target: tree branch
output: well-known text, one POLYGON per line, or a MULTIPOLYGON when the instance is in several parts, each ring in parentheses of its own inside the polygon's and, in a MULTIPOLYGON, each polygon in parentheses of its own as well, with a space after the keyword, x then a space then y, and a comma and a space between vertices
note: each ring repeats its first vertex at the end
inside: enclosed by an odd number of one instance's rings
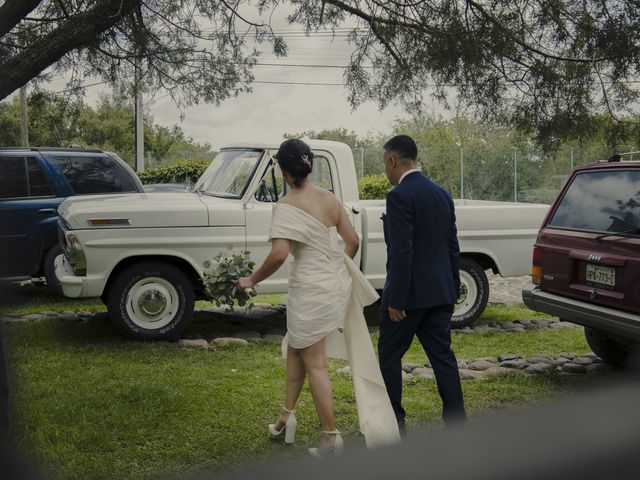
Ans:
POLYGON ((139 4, 140 0, 101 0, 94 3, 91 9, 73 16, 50 33, 36 40, 19 53, 11 57, 0 65, 0 71, 5 72, 0 78, 0 99, 2 99, 32 79, 72 50, 90 46, 99 41, 101 34, 115 25, 124 17, 130 14, 139 4))
POLYGON ((0 38, 1 38, 12 30, 20 21, 40 4, 42 0, 6 0, 0 7, 0 38))

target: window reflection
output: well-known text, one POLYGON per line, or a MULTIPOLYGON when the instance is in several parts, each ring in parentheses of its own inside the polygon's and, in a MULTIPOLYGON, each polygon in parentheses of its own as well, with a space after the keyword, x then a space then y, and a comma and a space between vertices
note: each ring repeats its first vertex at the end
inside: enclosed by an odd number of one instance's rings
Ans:
POLYGON ((54 161, 60 169, 68 181, 71 187, 76 195, 121 192, 133 192, 137 191, 133 182, 127 173, 116 161, 109 157, 85 157, 55 157, 54 161))
POLYGON ((640 227, 640 171, 617 171, 587 172, 578 174, 565 194, 549 225, 555 227, 604 232, 621 232, 640 227))
POLYGON ((0 157, 0 161, 2 166, 2 175, 0 175, 0 198, 19 198, 28 196, 28 190, 25 157, 0 157))
POLYGON ((52 195, 52 192, 42 168, 36 158, 30 157, 28 159, 29 188, 31 197, 46 196, 52 195))
POLYGON ((209 195, 238 198, 242 196, 254 172, 262 153, 260 150, 248 150, 234 149, 232 150, 223 150, 216 156, 200 179, 196 185, 196 190, 209 195))
POLYGON ((309 177, 310 181, 314 184, 330 191, 334 193, 334 188, 331 173, 330 165, 328 159, 322 156, 316 155, 314 158, 313 170, 309 177))

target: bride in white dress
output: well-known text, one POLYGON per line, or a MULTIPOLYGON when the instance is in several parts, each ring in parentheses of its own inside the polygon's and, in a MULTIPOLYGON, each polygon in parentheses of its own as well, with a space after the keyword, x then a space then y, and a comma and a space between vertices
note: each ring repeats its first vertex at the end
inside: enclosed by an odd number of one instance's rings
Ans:
POLYGON ((351 366, 361 431, 369 448, 399 441, 398 426, 380 372, 363 314, 363 307, 374 302, 378 297, 352 260, 359 248, 359 239, 342 205, 332 193, 312 184, 307 178, 313 167, 313 155, 306 143, 296 139, 289 139, 281 144, 275 157, 291 190, 274 208, 270 234, 272 250, 263 263, 249 278, 237 279, 238 288, 251 288, 277 271, 291 253, 294 258, 291 268, 287 305, 287 332, 283 344, 283 354, 287 361, 286 394, 282 412, 275 424, 269 425, 269 432, 274 437, 283 436, 286 443, 293 443, 297 423, 294 409, 307 375, 310 388, 323 433, 320 446, 309 450, 313 456, 322 457, 330 453, 342 453, 343 442, 335 423, 331 384, 327 370, 326 356, 347 359, 351 366), (344 242, 344 250, 339 247, 339 235, 344 242))

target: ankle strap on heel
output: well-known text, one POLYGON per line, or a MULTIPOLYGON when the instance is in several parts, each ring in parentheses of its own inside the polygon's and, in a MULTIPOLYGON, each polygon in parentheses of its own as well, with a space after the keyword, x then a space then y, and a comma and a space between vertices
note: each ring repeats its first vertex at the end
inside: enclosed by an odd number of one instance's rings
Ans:
POLYGON ((283 406, 282 409, 284 412, 289 413, 294 413, 295 411, 295 409, 292 409, 290 410, 283 406))
POLYGON ((322 431, 322 433, 329 435, 336 435, 340 434, 340 431, 336 430, 332 430, 334 431, 322 431))

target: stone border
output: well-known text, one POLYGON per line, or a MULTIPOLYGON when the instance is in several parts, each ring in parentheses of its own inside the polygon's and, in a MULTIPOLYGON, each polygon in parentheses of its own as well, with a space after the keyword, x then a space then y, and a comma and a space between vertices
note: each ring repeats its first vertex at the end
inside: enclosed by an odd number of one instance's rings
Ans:
MULTIPOLYGON (((518 355, 504 354, 497 358, 487 357, 468 360, 458 359, 458 366, 461 380, 479 380, 504 375, 573 374, 584 374, 592 372, 609 371, 614 369, 594 354, 590 353, 582 355, 574 353, 562 353, 556 356, 551 356, 540 354, 533 355, 525 359, 518 355)), ((402 367, 403 380, 407 381, 414 378, 436 379, 433 370, 429 364, 424 365, 405 363, 402 367)), ((350 375, 350 366, 337 369, 336 373, 350 375)))
POLYGON ((538 319, 497 322, 481 323, 460 329, 452 329, 452 332, 464 334, 468 333, 499 332, 521 332, 527 330, 561 329, 570 328, 582 328, 581 326, 570 322, 561 321, 557 318, 536 318, 538 319))
MULTIPOLYGON (((556 356, 537 354, 525 359, 518 355, 506 354, 496 357, 486 357, 468 360, 459 358, 458 366, 462 381, 489 378, 500 375, 528 375, 558 373, 567 374, 585 374, 590 372, 612 370, 610 366, 594 354, 562 353, 556 356)), ((212 350, 233 346, 246 346, 252 343, 263 342, 281 344, 285 334, 286 329, 274 329, 264 334, 254 331, 245 331, 232 334, 216 333, 204 335, 195 333, 187 334, 178 342, 158 341, 157 344, 181 348, 204 350, 212 350)), ((573 328, 582 328, 578 325, 552 318, 548 319, 518 320, 513 322, 495 322, 453 331, 458 334, 490 332, 519 332, 530 330, 573 328)), ((68 322, 84 322, 94 319, 108 319, 107 311, 91 312, 45 312, 24 315, 5 313, 0 319, 0 323, 17 323, 53 319, 68 322)), ((406 363, 402 365, 404 381, 413 378, 435 379, 433 370, 428 363, 424 365, 406 363)), ((283 312, 281 307, 275 308, 261 305, 251 311, 257 316, 264 317, 283 312)), ((337 369, 337 373, 350 375, 350 367, 337 369)), ((222 313, 217 309, 201 309, 196 312, 222 313)), ((369 327, 370 333, 378 333, 378 327, 369 327)))
POLYGON ((285 332, 284 330, 276 329, 263 334, 255 331, 240 332, 233 334, 215 333, 206 335, 198 334, 187 334, 180 340, 176 343, 166 341, 156 342, 163 344, 184 348, 207 350, 212 350, 232 346, 246 346, 252 343, 258 343, 263 342, 268 343, 281 344, 283 340, 285 332))
MULTIPOLYGON (((452 329, 453 334, 462 334, 492 332, 520 332, 528 330, 560 329, 569 328, 582 328, 581 326, 568 322, 561 321, 556 318, 540 318, 538 319, 483 323, 460 329, 452 329)), ((40 313, 23 315, 12 313, 6 313, 0 314, 0 323, 18 323, 26 321, 35 321, 53 319, 64 321, 76 322, 94 319, 105 319, 109 317, 106 311, 99 311, 95 313, 87 312, 74 312, 68 311, 59 313, 45 311, 40 313)), ((284 313, 285 309, 283 305, 272 306, 267 304, 256 304, 255 308, 248 312, 241 311, 231 312, 225 312, 224 308, 208 308, 195 310, 194 314, 211 313, 231 317, 262 319, 284 313)), ((378 333, 378 327, 369 327, 370 333, 378 333)))

